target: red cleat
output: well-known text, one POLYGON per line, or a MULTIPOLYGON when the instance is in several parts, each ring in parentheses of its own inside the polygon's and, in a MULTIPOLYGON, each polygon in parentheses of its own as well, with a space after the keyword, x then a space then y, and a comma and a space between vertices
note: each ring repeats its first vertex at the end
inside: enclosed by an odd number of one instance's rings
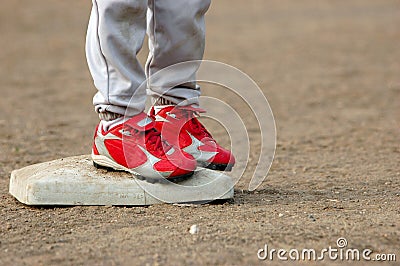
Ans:
POLYGON ((96 128, 92 153, 92 158, 95 166, 102 168, 110 168, 114 170, 130 172, 140 178, 152 182, 159 182, 165 178, 173 181, 191 176, 196 168, 196 161, 188 154, 184 153, 165 142, 161 140, 160 132, 155 129, 155 124, 152 118, 148 117, 145 112, 133 117, 122 124, 114 127, 108 131, 104 131, 101 125, 96 128))
POLYGON ((174 146, 179 147, 185 152, 193 156, 200 166, 215 170, 220 170, 231 171, 235 163, 235 159, 233 155, 230 151, 223 148, 215 141, 211 135, 196 117, 197 117, 199 112, 205 112, 203 109, 195 108, 188 106, 154 106, 150 111, 150 116, 155 119, 155 126, 157 130, 161 132, 163 139, 174 146))

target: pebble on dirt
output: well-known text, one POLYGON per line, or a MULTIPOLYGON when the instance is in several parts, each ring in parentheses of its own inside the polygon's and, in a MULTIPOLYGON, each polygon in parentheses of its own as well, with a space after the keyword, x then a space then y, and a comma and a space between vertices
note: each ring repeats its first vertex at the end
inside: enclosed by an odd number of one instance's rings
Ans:
POLYGON ((199 229, 198 225, 195 224, 191 226, 189 232, 190 234, 195 235, 193 234, 198 234, 199 230, 199 229))

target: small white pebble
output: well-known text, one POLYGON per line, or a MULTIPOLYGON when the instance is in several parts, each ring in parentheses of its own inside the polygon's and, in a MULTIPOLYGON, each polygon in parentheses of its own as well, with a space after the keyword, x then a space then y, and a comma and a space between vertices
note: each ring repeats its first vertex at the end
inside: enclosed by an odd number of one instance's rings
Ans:
POLYGON ((199 231, 199 227, 195 224, 191 226, 189 232, 189 233, 193 235, 198 233, 199 231))
POLYGON ((278 217, 283 217, 285 215, 283 213, 279 213, 278 217))

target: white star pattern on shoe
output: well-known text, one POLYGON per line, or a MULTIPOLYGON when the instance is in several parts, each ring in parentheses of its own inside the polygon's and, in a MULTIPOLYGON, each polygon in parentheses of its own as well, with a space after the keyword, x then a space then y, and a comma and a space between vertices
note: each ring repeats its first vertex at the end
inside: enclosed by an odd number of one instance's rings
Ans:
POLYGON ((105 140, 113 140, 111 139, 118 140, 123 140, 111 133, 107 133, 106 135, 102 135, 100 130, 99 130, 95 139, 95 145, 97 149, 100 153, 105 155, 110 158, 112 158, 107 149, 105 145, 105 140))
MULTIPOLYGON (((150 176, 154 175, 155 170, 154 169, 154 165, 160 161, 162 160, 149 153, 145 148, 144 148, 138 145, 138 146, 143 152, 147 157, 147 161, 143 164, 135 168, 135 172, 136 171, 140 172, 142 176, 150 176)), ((162 177, 168 177, 173 172, 169 171, 167 172, 159 172, 161 178, 162 177)))
POLYGON ((199 150, 199 147, 205 145, 204 143, 203 143, 188 132, 187 132, 192 140, 192 143, 188 146, 182 150, 192 155, 196 160, 196 161, 205 162, 207 161, 216 155, 219 152, 211 152, 203 151, 199 150))

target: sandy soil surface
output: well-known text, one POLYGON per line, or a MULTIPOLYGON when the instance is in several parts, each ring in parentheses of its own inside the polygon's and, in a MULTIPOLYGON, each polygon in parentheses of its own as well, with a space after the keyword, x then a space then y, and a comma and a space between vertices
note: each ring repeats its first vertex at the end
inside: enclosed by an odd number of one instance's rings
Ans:
MULTIPOLYGON (((268 177, 255 193, 246 191, 250 175, 247 171, 237 187, 234 202, 193 207, 163 205, 144 208, 104 207, 33 208, 20 204, 7 192, 11 170, 28 165, 62 157, 90 153, 93 129, 98 121, 91 104, 91 98, 95 91, 85 62, 84 39, 91 1, 7 0, 2 2, 0 13, 0 90, 0 265, 134 265, 138 264, 161 265, 239 265, 274 264, 280 261, 259 261, 256 252, 266 244, 271 248, 298 249, 308 248, 321 249, 335 246, 338 237, 346 237, 349 248, 372 249, 375 253, 397 253, 397 264, 400 260, 400 123, 400 2, 396 0, 308 1, 222 0, 214 1, 207 19, 208 32, 206 58, 232 64, 248 74, 258 83, 269 100, 277 123, 277 147, 275 159, 268 177), (192 224, 199 225, 200 233, 193 236, 187 232, 192 224)), ((250 167, 256 164, 257 126, 248 129, 253 140, 250 167)), ((224 132, 211 128, 216 138, 225 144, 224 132)), ((223 93, 205 88, 205 92, 223 98, 223 93)), ((325 259, 324 264, 334 263, 325 259)), ((140 55, 144 61, 145 51, 140 55)))

